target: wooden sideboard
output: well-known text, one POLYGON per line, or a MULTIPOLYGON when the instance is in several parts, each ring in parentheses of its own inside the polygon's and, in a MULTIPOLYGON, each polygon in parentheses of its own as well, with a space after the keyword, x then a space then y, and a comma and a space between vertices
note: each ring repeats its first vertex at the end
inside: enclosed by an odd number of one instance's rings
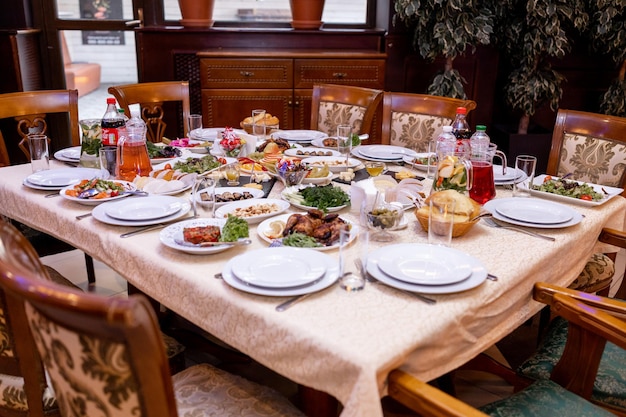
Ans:
POLYGON ((208 126, 239 126, 240 121, 249 116, 254 108, 263 108, 280 119, 280 127, 286 129, 309 129, 311 117, 311 98, 313 85, 317 83, 341 84, 379 89, 384 89, 385 75, 385 54, 359 51, 340 51, 333 52, 318 50, 284 50, 276 52, 262 52, 257 50, 199 51, 201 91, 204 124, 208 126))

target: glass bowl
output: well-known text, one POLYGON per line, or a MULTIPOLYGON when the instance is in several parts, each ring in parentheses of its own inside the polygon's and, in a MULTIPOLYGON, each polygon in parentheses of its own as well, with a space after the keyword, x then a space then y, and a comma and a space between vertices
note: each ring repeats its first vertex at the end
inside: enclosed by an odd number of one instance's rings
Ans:
POLYGON ((401 210, 395 207, 385 207, 376 208, 366 214, 367 222, 369 228, 376 231, 371 237, 373 241, 386 242, 393 240, 393 236, 388 231, 397 227, 401 220, 403 214, 401 210))
POLYGON ((286 187, 293 186, 301 184, 305 177, 307 176, 308 172, 307 170, 301 170, 299 171, 277 171, 277 174, 282 181, 286 187))

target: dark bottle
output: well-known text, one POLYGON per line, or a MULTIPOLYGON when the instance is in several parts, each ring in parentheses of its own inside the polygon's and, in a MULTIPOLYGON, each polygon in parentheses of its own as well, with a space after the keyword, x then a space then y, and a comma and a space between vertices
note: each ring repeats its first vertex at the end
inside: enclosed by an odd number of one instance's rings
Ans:
POLYGON ((125 126, 125 120, 118 112, 115 98, 107 98, 107 108, 101 122, 102 132, 102 146, 116 146, 119 138, 119 134, 118 129, 125 126))
POLYGON ((452 124, 452 132, 457 141, 457 153, 469 159, 470 154, 470 139, 472 135, 472 132, 466 119, 467 108, 463 107, 457 107, 455 119, 452 124))

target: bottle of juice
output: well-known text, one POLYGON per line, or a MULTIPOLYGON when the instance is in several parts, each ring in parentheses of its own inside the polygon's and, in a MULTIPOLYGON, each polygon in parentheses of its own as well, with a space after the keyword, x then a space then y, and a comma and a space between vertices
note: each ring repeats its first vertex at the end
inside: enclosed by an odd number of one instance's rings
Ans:
POLYGON ((121 180, 132 181, 138 176, 148 176, 152 168, 146 144, 146 126, 142 119, 137 116, 133 116, 128 122, 125 127, 125 135, 121 137, 118 142, 117 161, 117 168, 116 177, 121 180))

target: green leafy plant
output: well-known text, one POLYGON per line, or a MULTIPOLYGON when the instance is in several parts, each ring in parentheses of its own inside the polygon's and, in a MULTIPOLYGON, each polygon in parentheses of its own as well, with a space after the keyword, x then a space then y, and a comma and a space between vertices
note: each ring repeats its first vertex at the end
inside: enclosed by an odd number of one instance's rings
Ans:
POLYGON ((431 61, 438 57, 443 57, 447 60, 445 66, 440 73, 436 75, 428 89, 428 94, 466 99, 467 97, 463 86, 466 82, 458 71, 453 66, 453 62, 456 57, 465 53, 469 48, 473 53, 477 45, 481 44, 485 45, 489 44, 493 28, 493 16, 491 10, 483 6, 481 0, 395 0, 394 7, 394 25, 399 19, 413 29, 413 43, 414 47, 424 59, 431 61))

